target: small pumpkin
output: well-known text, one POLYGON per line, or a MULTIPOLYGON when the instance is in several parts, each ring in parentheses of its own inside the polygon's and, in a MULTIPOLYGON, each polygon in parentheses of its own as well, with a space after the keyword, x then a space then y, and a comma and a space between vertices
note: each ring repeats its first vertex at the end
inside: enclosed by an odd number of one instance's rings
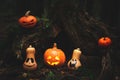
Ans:
POLYGON ((30 11, 27 11, 24 16, 20 17, 18 21, 21 26, 25 28, 33 28, 37 23, 37 18, 35 16, 31 15, 30 16, 30 11))
POLYGON ((81 63, 80 60, 81 53, 80 48, 75 49, 73 51, 72 58, 69 60, 67 65, 69 69, 76 70, 81 66, 83 65, 81 63))
POLYGON ((103 47, 107 47, 111 45, 112 42, 110 38, 108 37, 101 37, 98 41, 98 45, 103 47))
POLYGON ((65 61, 66 61, 66 57, 63 51, 62 50, 57 48, 57 44, 55 43, 54 42, 53 48, 49 48, 45 51, 44 56, 44 60, 45 64, 49 65, 47 66, 55 67, 59 67, 63 65, 64 65, 65 61))
POLYGON ((35 48, 30 45, 26 50, 27 55, 26 56, 26 60, 24 61, 23 68, 26 70, 33 70, 37 69, 37 64, 35 58, 35 48))

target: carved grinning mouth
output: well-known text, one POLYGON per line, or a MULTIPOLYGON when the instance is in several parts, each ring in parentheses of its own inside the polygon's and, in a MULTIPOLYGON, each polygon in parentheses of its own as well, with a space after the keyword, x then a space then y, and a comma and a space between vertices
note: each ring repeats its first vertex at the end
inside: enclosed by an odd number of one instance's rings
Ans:
POLYGON ((31 26, 35 23, 27 23, 25 24, 24 22, 24 26, 28 26, 29 25, 30 26, 31 24, 31 26))
POLYGON ((58 65, 60 63, 58 62, 51 62, 47 61, 48 64, 53 65, 58 65))
POLYGON ((75 66, 77 62, 77 60, 76 59, 72 59, 70 62, 70 67, 75 67, 75 66))
POLYGON ((27 65, 25 64, 23 65, 27 67, 31 67, 35 66, 35 64, 31 65, 27 65))
POLYGON ((54 58, 53 58, 50 56, 48 56, 47 59, 48 59, 47 63, 50 65, 54 66, 59 64, 60 62, 59 63, 60 58, 57 56, 54 58), (52 60, 54 61, 51 61, 52 60))
POLYGON ((32 25, 31 26, 35 24, 34 20, 33 19, 29 22, 27 22, 23 21, 23 25, 26 26, 30 25, 28 26, 32 25))

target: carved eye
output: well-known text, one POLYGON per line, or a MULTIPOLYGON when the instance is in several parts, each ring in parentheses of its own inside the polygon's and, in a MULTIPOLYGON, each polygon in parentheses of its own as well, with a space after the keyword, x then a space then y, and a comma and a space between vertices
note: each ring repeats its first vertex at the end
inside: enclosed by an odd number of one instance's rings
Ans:
POLYGON ((72 59, 72 61, 75 61, 75 59, 72 59))
POLYGON ((33 63, 34 63, 34 59, 32 58, 28 58, 27 57, 26 62, 31 61, 33 63))
POLYGON ((77 62, 77 60, 76 59, 72 59, 70 62, 72 63, 70 64, 76 64, 77 62))
POLYGON ((34 20, 33 19, 29 22, 33 22, 34 20))
POLYGON ((56 56, 55 59, 56 60, 60 60, 60 58, 56 56))
POLYGON ((27 58, 26 61, 27 63, 29 60, 29 58, 27 58))
POLYGON ((51 59, 53 57, 49 56, 48 55, 47 59, 51 59))
POLYGON ((76 59, 72 59, 72 61, 78 61, 76 59))
POLYGON ((34 62, 33 58, 30 58, 32 63, 34 63, 34 62))

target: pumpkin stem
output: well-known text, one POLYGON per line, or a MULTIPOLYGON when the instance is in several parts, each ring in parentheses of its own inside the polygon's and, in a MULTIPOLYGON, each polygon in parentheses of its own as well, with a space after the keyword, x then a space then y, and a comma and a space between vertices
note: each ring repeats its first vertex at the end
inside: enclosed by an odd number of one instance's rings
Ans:
POLYGON ((104 41, 106 39, 104 36, 104 41))
POLYGON ((32 46, 33 45, 29 45, 30 49, 32 46))
POLYGON ((76 49, 80 51, 80 48, 78 48, 76 49))
POLYGON ((25 16, 29 16, 29 15, 31 11, 29 9, 25 14, 25 16))
POLYGON ((57 47, 57 43, 54 43, 53 47, 57 47))

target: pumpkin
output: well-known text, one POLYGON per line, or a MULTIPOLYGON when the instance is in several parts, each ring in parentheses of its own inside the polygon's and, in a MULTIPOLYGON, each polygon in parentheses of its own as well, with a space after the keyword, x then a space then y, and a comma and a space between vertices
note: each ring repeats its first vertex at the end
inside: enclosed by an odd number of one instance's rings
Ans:
POLYGON ((31 11, 27 11, 24 16, 20 17, 18 21, 21 26, 25 28, 32 28, 36 25, 37 21, 37 18, 34 16, 29 14, 30 12, 31 11))
POLYGON ((111 45, 112 42, 110 38, 108 37, 101 37, 98 41, 98 45, 104 47, 109 47, 107 46, 111 45))
POLYGON ((44 60, 45 64, 46 64, 51 67, 59 67, 63 65, 64 65, 65 61, 66 61, 66 57, 63 51, 62 50, 57 48, 57 44, 55 43, 54 42, 53 48, 49 48, 45 51, 44 56, 44 60))
POLYGON ((73 51, 72 58, 69 60, 67 65, 69 69, 76 70, 81 66, 82 66, 80 60, 81 53, 80 48, 75 49, 73 51))
POLYGON ((23 67, 25 70, 33 70, 37 69, 37 64, 35 58, 35 48, 30 45, 26 50, 27 56, 26 54, 26 58, 24 62, 23 67))

